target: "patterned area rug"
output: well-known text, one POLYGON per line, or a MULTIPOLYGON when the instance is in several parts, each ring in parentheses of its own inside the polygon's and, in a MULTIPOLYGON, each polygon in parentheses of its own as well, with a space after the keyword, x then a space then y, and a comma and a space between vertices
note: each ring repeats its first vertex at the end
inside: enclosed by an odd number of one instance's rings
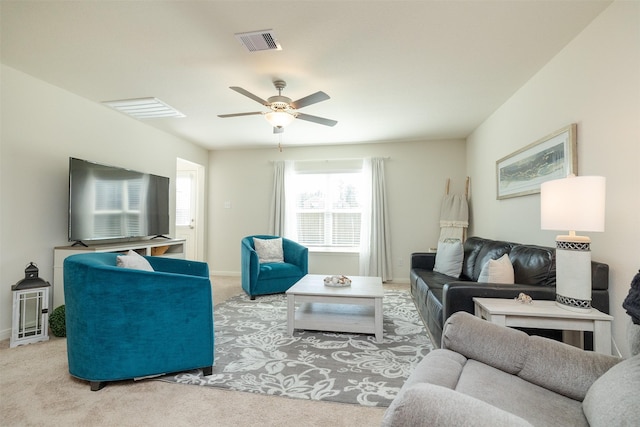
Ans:
POLYGON ((384 407, 389 406, 415 365, 433 348, 409 294, 403 291, 386 291, 384 301, 384 343, 377 344, 373 335, 338 333, 295 330, 293 336, 288 336, 286 328, 286 298, 284 294, 258 297, 253 302, 245 295, 234 297, 214 308, 215 329, 215 364, 212 375, 204 377, 201 370, 159 377, 163 381, 312 400, 321 400, 384 407))

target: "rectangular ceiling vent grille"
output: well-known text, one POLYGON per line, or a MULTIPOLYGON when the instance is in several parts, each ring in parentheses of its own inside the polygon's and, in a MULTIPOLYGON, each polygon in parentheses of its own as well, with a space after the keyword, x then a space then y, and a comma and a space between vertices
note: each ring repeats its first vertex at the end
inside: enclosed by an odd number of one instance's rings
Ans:
POLYGON ((236 38, 248 51, 252 52, 268 50, 282 50, 281 46, 278 42, 273 30, 262 30, 258 31, 241 33, 234 34, 236 38))
POLYGON ((172 107, 160 100, 152 97, 153 98, 144 98, 108 101, 102 103, 120 112, 131 116, 137 119, 166 118, 177 117, 184 117, 186 116, 172 107))

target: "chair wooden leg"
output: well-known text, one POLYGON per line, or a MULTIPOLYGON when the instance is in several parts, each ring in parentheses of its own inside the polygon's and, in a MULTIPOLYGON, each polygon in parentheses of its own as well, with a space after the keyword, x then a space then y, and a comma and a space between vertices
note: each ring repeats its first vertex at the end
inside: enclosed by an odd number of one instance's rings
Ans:
POLYGON ((203 368, 203 376, 208 376, 212 375, 212 366, 208 366, 203 368))
POLYGON ((251 295, 250 298, 250 300, 255 300, 256 298, 256 296, 255 295, 251 295))

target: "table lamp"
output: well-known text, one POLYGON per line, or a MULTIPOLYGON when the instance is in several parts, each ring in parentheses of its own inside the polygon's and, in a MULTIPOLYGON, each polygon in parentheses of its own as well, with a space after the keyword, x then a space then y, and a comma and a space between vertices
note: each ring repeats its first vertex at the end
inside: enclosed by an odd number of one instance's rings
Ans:
POLYGON ((576 230, 600 232, 604 231, 605 208, 605 190, 606 178, 597 176, 583 176, 577 177, 573 175, 563 179, 548 181, 541 185, 541 229, 546 230, 569 230, 569 235, 557 235, 556 240, 556 304, 565 309, 578 312, 587 312, 591 310, 591 257, 589 237, 576 235, 576 230))

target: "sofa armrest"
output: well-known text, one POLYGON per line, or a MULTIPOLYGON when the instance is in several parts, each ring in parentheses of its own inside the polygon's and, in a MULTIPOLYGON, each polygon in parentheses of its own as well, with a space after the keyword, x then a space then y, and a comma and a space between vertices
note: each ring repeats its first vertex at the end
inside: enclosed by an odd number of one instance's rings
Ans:
POLYGON ((252 287, 257 281, 259 270, 259 258, 257 253, 251 245, 250 241, 251 237, 242 238, 241 245, 241 281, 242 287, 250 296, 252 287))
POLYGON ((464 312, 459 312, 450 317, 445 324, 442 342, 442 347, 459 353, 468 358, 473 359, 503 371, 520 377, 525 380, 573 399, 582 401, 593 382, 613 366, 621 361, 620 358, 583 350, 552 340, 535 336, 529 336, 524 332, 491 323, 464 312), (549 375, 550 369, 554 375, 549 375))
POLYGON ((294 241, 284 238, 283 239, 283 249, 285 262, 296 265, 302 270, 304 274, 308 274, 308 248, 294 241))
POLYGON ((474 306, 473 297, 492 298, 499 298, 512 299, 518 297, 519 293, 524 293, 530 296, 535 300, 555 300, 556 295, 554 287, 549 287, 532 285, 506 284, 482 283, 466 281, 455 281, 447 283, 443 287, 442 307, 443 315, 443 321, 445 321, 452 315, 457 312, 462 311, 473 314, 474 312, 474 306))
POLYGON ((435 264, 435 260, 436 252, 417 252, 411 254, 411 269, 417 268, 422 269, 428 270, 432 270, 435 264))
POLYGON ((458 312, 449 317, 444 325, 442 339, 442 348, 451 350, 460 354, 469 359, 473 359, 514 375, 522 369, 526 355, 526 350, 528 335, 522 331, 497 325, 481 319, 465 312, 458 312))
POLYGON ((530 423, 519 417, 480 400, 447 388, 427 383, 421 383, 409 387, 400 397, 393 401, 385 413, 382 423, 382 427, 411 426, 422 426, 439 427, 460 426, 489 427, 533 427, 530 423))
POLYGON ((592 290, 608 290, 609 284, 609 268, 608 264, 592 261, 591 264, 592 290))

